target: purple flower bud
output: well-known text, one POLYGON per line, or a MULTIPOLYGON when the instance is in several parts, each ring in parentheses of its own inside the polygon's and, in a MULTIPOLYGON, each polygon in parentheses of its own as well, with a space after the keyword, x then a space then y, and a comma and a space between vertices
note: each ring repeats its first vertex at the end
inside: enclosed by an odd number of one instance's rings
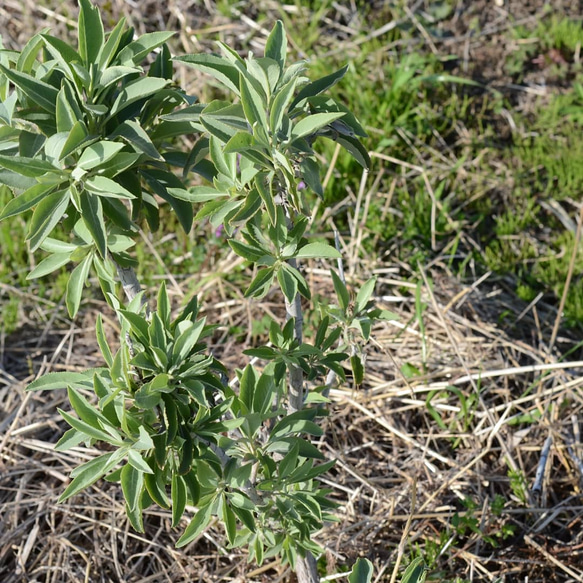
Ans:
POLYGON ((215 237, 219 238, 223 236, 224 227, 223 223, 216 228, 214 233, 215 237))
POLYGON ((306 185, 304 181, 300 181, 297 186, 297 190, 302 190, 306 188, 306 185))

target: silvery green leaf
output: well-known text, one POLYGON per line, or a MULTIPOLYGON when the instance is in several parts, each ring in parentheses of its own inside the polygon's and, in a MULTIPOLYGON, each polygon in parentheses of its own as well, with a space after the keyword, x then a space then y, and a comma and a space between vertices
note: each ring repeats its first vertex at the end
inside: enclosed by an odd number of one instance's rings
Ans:
POLYGON ((66 304, 69 315, 72 319, 76 315, 80 305, 83 288, 86 283, 93 255, 89 254, 75 268, 70 275, 66 290, 66 304))
POLYGON ((103 44, 104 38, 104 31, 98 6, 93 6, 88 0, 79 0, 80 9, 78 34, 79 44, 79 54, 87 66, 95 62, 103 44))
POLYGON ((373 575, 373 566, 370 560, 362 558, 358 558, 348 578, 349 583, 371 583, 373 575))
POLYGON ((94 242, 101 257, 105 258, 107 254, 107 234, 100 197, 84 191, 80 193, 80 208, 83 220, 94 242))
POLYGON ((20 53, 15 53, 16 58, 15 61, 17 70, 22 72, 29 73, 33 72, 34 65, 37 60, 37 56, 43 45, 42 35, 50 30, 47 28, 32 36, 23 48, 20 53))
POLYGON ((90 170, 108 161, 112 158, 124 147, 123 143, 107 141, 100 141, 92 144, 85 148, 78 161, 77 165, 85 170, 90 170))
POLYGON ((357 138, 353 138, 349 136, 339 136, 335 137, 335 141, 351 154, 354 159, 367 171, 370 167, 371 161, 367 150, 366 149, 357 138))
POLYGON ((130 510, 134 510, 139 507, 143 488, 144 486, 144 474, 129 463, 122 468, 121 475, 121 485, 125 500, 130 510))
POLYGON ((200 508, 185 530, 185 531, 176 544, 177 549, 184 546, 198 537, 209 524, 212 516, 211 513, 211 502, 203 508, 200 508))
POLYGON ((82 59, 75 49, 61 39, 47 34, 43 34, 42 37, 45 42, 45 45, 48 51, 51 55, 59 64, 61 68, 71 80, 73 76, 70 64, 76 62, 80 63, 82 59))
POLYGON ((70 131, 78 120, 81 118, 82 114, 70 83, 65 80, 57 96, 56 107, 56 115, 57 131, 70 131))
POLYGON ((417 557, 410 563, 405 571, 401 580, 401 583, 424 583, 427 573, 427 569, 424 562, 422 557, 417 557))
POLYGON ((113 357, 105 333, 103 326, 103 320, 101 314, 98 314, 96 324, 96 335, 99 347, 102 355, 108 367, 111 367, 113 362, 113 357))
POLYGON ((65 432, 54 446, 54 451, 65 451, 72 448, 80 445, 88 439, 83 433, 79 432, 75 429, 71 428, 66 431, 65 432))
POLYGON ((229 196, 229 192, 222 192, 210 186, 195 186, 188 189, 169 188, 168 191, 173 197, 193 203, 201 203, 229 196))
POLYGON ((332 123, 332 127, 342 134, 347 135, 352 137, 357 136, 365 138, 368 137, 364 129, 353 114, 349 110, 347 107, 328 96, 322 95, 312 97, 308 98, 311 113, 340 112, 344 112, 342 119, 332 123))
POLYGON ((314 243, 310 243, 305 245, 298 250, 295 255, 296 258, 325 258, 336 259, 341 258, 341 254, 333 247, 325 243, 316 242, 314 243))
POLYGON ((87 128, 85 124, 81 119, 73 123, 73 125, 69 131, 69 136, 61 151, 61 160, 71 154, 85 142, 97 139, 89 136, 87 128))
POLYGON ((250 125, 252 126, 257 123, 267 132, 268 128, 265 105, 259 94, 250 81, 242 74, 240 75, 241 95, 241 101, 245 115, 250 125))
POLYGON ((99 78, 99 91, 102 91, 110 85, 116 83, 130 75, 134 75, 141 72, 141 69, 137 67, 131 67, 118 65, 116 66, 109 67, 102 72, 99 78))
POLYGON ((72 427, 85 434, 89 438, 107 442, 116 445, 121 446, 122 442, 121 435, 117 440, 113 440, 109 433, 103 430, 98 429, 60 409, 58 411, 68 424, 72 427))
POLYGON ((175 33, 173 32, 163 31, 161 32, 153 32, 144 34, 123 48, 115 58, 115 63, 122 65, 130 63, 137 65, 155 49, 169 40, 175 33))
POLYGON ((138 152, 142 152, 151 158, 158 160, 164 160, 152 142, 148 134, 140 125, 137 121, 131 120, 125 120, 114 132, 111 137, 119 136, 138 152))
POLYGON ((50 193, 55 188, 54 185, 38 183, 8 202, 0 214, 0 221, 12 216, 14 216, 26 211, 34 207, 50 193))
POLYGON ((51 85, 28 74, 6 68, 0 64, 0 72, 4 74, 15 85, 33 102, 50 113, 54 114, 55 112, 58 90, 51 85))
POLYGON ((376 277, 371 278, 362 286, 357 294, 355 304, 355 312, 358 313, 362 312, 366 307, 372 296, 376 283, 376 277))
POLYGON ((187 491, 186 484, 183 477, 177 473, 173 473, 171 483, 172 514, 172 526, 174 527, 178 526, 185 508, 187 500, 187 491))
POLYGON ((281 71, 283 71, 285 67, 287 48, 287 39, 282 20, 278 20, 269 35, 266 43, 265 56, 270 58, 277 62, 280 67, 281 71))
POLYGON ((32 251, 36 250, 59 222, 65 213, 69 203, 70 197, 70 190, 62 190, 47 195, 37 204, 30 222, 27 238, 30 242, 32 251))
POLYGON ((170 81, 165 79, 157 78, 143 77, 126 85, 119 94, 111 108, 108 111, 109 115, 107 117, 108 120, 114 117, 118 113, 140 99, 154 95, 168 85, 170 81))
POLYGON ((200 70, 213 76, 229 89, 239 96, 239 70, 225 58, 217 55, 207 54, 193 54, 174 58, 174 60, 181 62, 200 70))
POLYGON ((71 253, 55 253, 44 259, 27 275, 27 280, 39 278, 49 274, 57 270, 68 263, 71 259, 71 253))
POLYGON ((109 34, 107 40, 103 45, 98 56, 98 61, 99 69, 102 70, 109 65, 115 54, 119 45, 121 39, 124 32, 126 20, 123 16, 118 22, 114 29, 109 34))
POLYGON ((12 118, 17 101, 18 97, 16 91, 14 91, 5 99, 0 101, 0 119, 6 123, 9 127, 12 123, 12 118))
POLYGON ((345 313, 350 302, 350 296, 345 284, 342 281, 338 275, 332 270, 331 274, 335 290, 340 306, 345 313))
POLYGON ((82 372, 56 372, 43 375, 29 384, 26 390, 32 391, 64 389, 70 386, 79 388, 92 389, 93 370, 82 372))
POLYGON ((283 267, 279 269, 277 273, 277 279, 281 289, 287 301, 291 303, 294 299, 297 294, 298 290, 298 281, 283 267))
POLYGON ((305 117, 295 124, 292 130, 292 139, 296 139, 313 133, 336 120, 344 115, 344 112, 332 112, 330 113, 318 113, 305 117))
POLYGON ((0 167, 2 167, 27 177, 39 177, 49 172, 56 172, 59 170, 49 162, 38 158, 31 158, 19 156, 10 156, 0 155, 0 167))
POLYGON ((58 502, 63 502, 77 493, 93 484, 111 470, 120 460, 118 451, 111 453, 107 453, 97 457, 77 467, 77 471, 72 482, 68 486, 60 497, 58 502))
POLYGON ((48 160, 57 166, 62 157, 62 151, 69 138, 69 131, 58 132, 49 137, 44 144, 44 150, 47 161, 48 160))
POLYGON ((345 67, 329 75, 309 83, 304 87, 302 89, 292 103, 291 108, 293 108, 301 103, 305 98, 317 95, 326 91, 336 84, 346 73, 348 69, 348 64, 345 67))
POLYGON ((129 464, 133 466, 139 473, 153 473, 153 471, 148 465, 145 461, 140 453, 135 449, 129 449, 127 453, 128 459, 129 464))
POLYGON ((85 186, 86 190, 97 195, 107 197, 125 199, 132 199, 136 198, 130 191, 117 182, 104 176, 95 175, 85 181, 85 186))
POLYGON ((280 132, 283 118, 293 98, 297 82, 297 78, 294 78, 278 90, 278 92, 273 101, 270 112, 270 125, 272 133, 280 132))
POLYGON ((268 293, 273 283, 273 280, 275 276, 274 269, 272 267, 260 269, 248 288, 245 293, 245 297, 249 297, 262 298, 268 293))

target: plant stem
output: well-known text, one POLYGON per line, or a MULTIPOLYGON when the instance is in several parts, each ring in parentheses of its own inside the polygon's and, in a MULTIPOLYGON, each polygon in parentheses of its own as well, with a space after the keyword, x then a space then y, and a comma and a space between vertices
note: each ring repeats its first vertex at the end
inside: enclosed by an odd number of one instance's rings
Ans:
POLYGON ((131 302, 141 291, 141 285, 133 268, 129 267, 128 268, 120 266, 119 264, 115 263, 118 275, 128 302, 131 302))
POLYGON ((319 577, 317 573, 317 566, 316 561, 312 554, 306 551, 306 556, 302 557, 298 556, 296 563, 296 573, 299 583, 319 583, 319 577))
MULTIPOLYGON (((293 413, 300 410, 303 405, 303 372, 300 366, 289 364, 290 380, 288 392, 288 413, 293 413)), ((285 300, 287 320, 294 318, 294 337, 301 345, 303 338, 303 317, 300 294, 297 293, 292 302, 285 300)), ((287 260, 290 267, 297 269, 297 262, 295 258, 287 260)))
MULTIPOLYGON (((121 266, 116 262, 114 262, 121 283, 128 302, 131 302, 141 291, 141 286, 133 267, 126 268, 121 266)), ((133 357, 135 353, 132 341, 129 332, 126 332, 125 337, 126 343, 131 357, 133 357)), ((143 296, 142 303, 147 302, 143 296)))
MULTIPOLYGON (((303 390, 303 372, 300 366, 289 364, 289 381, 287 410, 288 414, 301 410, 303 406, 304 391, 303 390)), ((307 551, 305 557, 298 556, 296 562, 296 574, 298 579, 298 583, 319 583, 316 561, 311 552, 307 551)), ((303 338, 303 317, 300 294, 296 293, 293 301, 289 302, 286 297, 285 303, 287 320, 294 318, 294 337, 301 345, 303 338)), ((295 258, 287 260, 290 267, 297 269, 297 262, 295 258)), ((288 229, 292 228, 289 220, 288 229)))

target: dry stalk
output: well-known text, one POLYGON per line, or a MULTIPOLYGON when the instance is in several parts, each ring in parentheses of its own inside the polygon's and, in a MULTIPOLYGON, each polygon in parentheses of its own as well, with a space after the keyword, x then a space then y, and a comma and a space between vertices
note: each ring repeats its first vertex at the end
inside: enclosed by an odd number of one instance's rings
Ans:
POLYGON ((550 339, 548 351, 551 355, 555 343, 559 328, 570 285, 575 266, 576 259, 579 249, 581 238, 583 223, 583 204, 580 210, 573 250, 571 256, 566 279, 557 314, 550 339))
MULTIPOLYGON (((425 271, 420 264, 419 267, 423 280, 435 311, 458 357, 460 362, 468 376, 479 403, 482 408, 492 427, 496 425, 495 420, 484 400, 475 382, 471 377, 466 362, 452 333, 446 322, 443 314, 440 310, 430 286, 425 271)), ((496 434, 496 438, 501 447, 504 452, 507 462, 513 471, 518 471, 518 467, 510 449, 508 445, 500 434, 496 434)))
POLYGON ((395 583, 398 575, 399 567, 405 552, 405 547, 415 512, 417 492, 417 482, 415 478, 412 485, 411 504, 411 508, 410 513, 404 528, 398 548, 397 556, 391 578, 389 583, 395 583))
POLYGON ((528 534, 524 538, 526 543, 537 551, 547 559, 551 563, 566 573, 576 581, 583 582, 583 574, 575 571, 569 567, 563 562, 559 560, 540 545, 528 534))
POLYGON ((543 479, 545 474, 545 470, 553 441, 551 434, 546 439, 540 454, 540 458, 539 463, 537 467, 534 485, 533 484, 532 491, 533 495, 539 495, 542 493, 543 485, 543 479))

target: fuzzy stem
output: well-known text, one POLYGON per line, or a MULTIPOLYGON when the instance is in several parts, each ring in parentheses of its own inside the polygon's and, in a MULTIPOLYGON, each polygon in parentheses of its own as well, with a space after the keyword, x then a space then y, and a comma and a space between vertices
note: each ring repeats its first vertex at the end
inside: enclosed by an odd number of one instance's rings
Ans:
MULTIPOLYGON (((289 366, 289 372, 290 376, 289 380, 287 412, 290 414, 302 409, 304 396, 303 391, 303 373, 302 368, 293 364, 289 366)), ((298 579, 298 583, 319 583, 316 560, 308 550, 305 557, 298 556, 296 563, 296 574, 298 579)), ((295 318, 295 325, 294 330, 295 337, 301 344, 303 335, 303 316, 301 306, 300 295, 297 293, 294 299, 291 303, 286 299, 286 309, 287 319, 295 318)), ((297 268, 297 263, 295 259, 290 259, 288 262, 291 267, 297 268)))
POLYGON ((320 579, 317 572, 317 566, 316 561, 312 554, 306 551, 306 556, 304 557, 298 556, 296 562, 296 574, 298 579, 298 583, 319 583, 320 579))
MULTIPOLYGON (((300 410, 303 405, 303 372, 300 366, 290 364, 289 369, 290 377, 288 393, 288 413, 293 413, 300 410)), ((294 337, 301 345, 303 338, 303 315, 301 305, 301 299, 298 292, 292 302, 285 300, 287 320, 294 318, 294 337)), ((293 258, 288 260, 290 267, 297 269, 297 260, 293 258)))
POLYGON ((116 263, 117 272, 128 302, 131 302, 141 291, 141 285, 133 268, 129 267, 123 267, 116 263))
MULTIPOLYGON (((126 268, 121 266, 116 262, 114 262, 118 275, 124 291, 129 304, 141 291, 141 286, 133 267, 126 268)), ((135 353, 133 344, 129 332, 126 332, 125 337, 126 343, 128 347, 131 359, 133 358, 135 353)), ((145 298, 142 298, 142 302, 145 303, 145 298)))
MULTIPOLYGON (((303 372, 301 367, 291 364, 289 366, 289 381, 287 410, 288 414, 293 413, 302 409, 304 397, 303 380, 303 372)), ((296 562, 296 572, 298 583, 319 583, 316 561, 311 552, 307 551, 305 557, 298 556, 296 562)), ((294 337, 301 344, 303 340, 303 317, 300 294, 298 292, 290 303, 287 298, 285 299, 286 313, 287 320, 294 318, 294 337)), ((291 268, 297 269, 297 259, 291 258, 287 261, 291 268)), ((288 230, 292 228, 292 222, 288 215, 288 230)))

